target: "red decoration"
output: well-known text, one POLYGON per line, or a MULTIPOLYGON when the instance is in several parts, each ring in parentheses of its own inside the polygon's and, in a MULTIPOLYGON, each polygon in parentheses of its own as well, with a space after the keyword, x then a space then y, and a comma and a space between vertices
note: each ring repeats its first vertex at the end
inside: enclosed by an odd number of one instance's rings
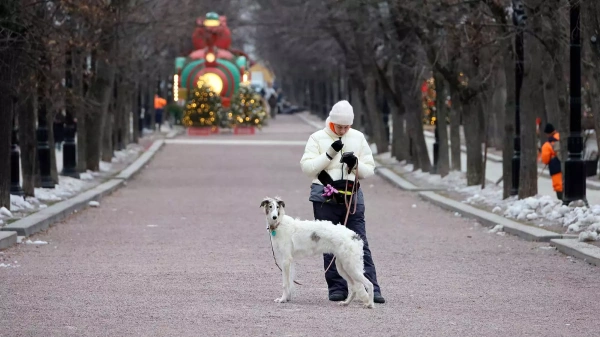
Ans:
POLYGON ((255 134, 255 127, 253 126, 243 126, 237 125, 235 126, 234 127, 234 134, 239 135, 251 135, 255 134))
POLYGON ((231 32, 227 25, 226 16, 219 16, 220 25, 215 27, 206 27, 203 23, 204 18, 197 18, 197 27, 194 32, 192 38, 194 47, 196 50, 205 48, 206 47, 215 47, 223 49, 229 49, 231 45, 231 32))

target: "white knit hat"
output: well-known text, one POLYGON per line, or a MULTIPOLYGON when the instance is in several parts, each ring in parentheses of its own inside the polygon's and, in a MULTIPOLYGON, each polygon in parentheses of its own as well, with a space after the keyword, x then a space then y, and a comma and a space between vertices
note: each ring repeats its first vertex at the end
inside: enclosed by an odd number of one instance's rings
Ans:
POLYGON ((332 123, 340 125, 352 125, 354 117, 353 109, 350 103, 345 100, 341 100, 334 105, 331 110, 327 119, 326 123, 332 122, 332 123))

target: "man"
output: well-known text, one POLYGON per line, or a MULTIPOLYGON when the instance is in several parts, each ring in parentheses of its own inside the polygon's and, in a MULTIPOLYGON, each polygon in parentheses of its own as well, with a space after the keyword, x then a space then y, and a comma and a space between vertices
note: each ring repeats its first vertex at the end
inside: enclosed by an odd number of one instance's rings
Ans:
POLYGON ((558 199, 562 201, 563 191, 563 187, 561 165, 560 158, 559 160, 560 147, 559 143, 560 139, 559 133, 555 129, 552 124, 548 123, 545 127, 544 132, 548 137, 546 142, 542 145, 541 154, 541 161, 548 166, 549 172, 551 176, 552 184, 553 188, 556 193, 558 199))
POLYGON ((277 94, 273 87, 269 84, 265 92, 265 98, 269 105, 271 114, 271 118, 275 119, 275 118, 277 114, 277 94))
MULTIPOLYGON (((309 199, 313 204, 314 216, 316 220, 327 220, 337 225, 343 225, 347 212, 345 196, 353 189, 344 190, 346 183, 353 184, 356 176, 360 179, 365 179, 373 175, 375 166, 371 149, 362 132, 351 128, 354 116, 352 107, 349 102, 344 100, 334 104, 326 121, 325 128, 314 133, 310 136, 306 145, 304 154, 300 161, 302 171, 312 179, 311 191, 309 199), (326 194, 324 186, 331 185, 341 191, 326 194)), ((362 188, 357 186, 350 205, 350 211, 346 226, 358 234, 364 242, 364 264, 365 276, 374 284, 374 303, 385 303, 376 276, 376 270, 366 236, 365 219, 365 206, 362 188)), ((347 283, 338 273, 334 262, 330 265, 333 258, 331 254, 324 254, 324 269, 329 268, 325 274, 329 295, 329 301, 344 301, 348 294, 347 283)))

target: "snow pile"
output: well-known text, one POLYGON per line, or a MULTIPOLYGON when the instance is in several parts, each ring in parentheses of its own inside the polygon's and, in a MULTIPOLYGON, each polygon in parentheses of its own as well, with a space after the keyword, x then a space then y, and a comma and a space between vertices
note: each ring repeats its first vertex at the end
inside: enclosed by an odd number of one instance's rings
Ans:
MULTIPOLYGON (((9 210, 5 207, 1 207, 0 210, 0 218, 5 217, 11 217, 13 216, 10 210, 9 210)), ((12 200, 12 194, 11 196, 11 202, 12 200)))
POLYGON ((48 242, 40 240, 32 241, 29 239, 21 243, 24 243, 22 244, 37 245, 44 245, 48 244, 48 242))
MULTIPOLYGON (((486 188, 482 189, 480 185, 466 186, 466 173, 453 171, 442 179, 440 175, 432 175, 419 170, 406 175, 417 178, 429 185, 445 188, 449 191, 457 192, 466 198, 461 202, 473 205, 484 205, 490 207, 493 213, 503 215, 504 217, 524 222, 539 221, 545 220, 563 227, 566 233, 580 233, 580 241, 594 241, 600 239, 600 205, 593 205, 589 208, 581 204, 574 203, 568 206, 564 204, 554 196, 540 195, 519 200, 516 196, 502 199, 503 191, 501 187, 494 184, 486 184, 486 188)), ((545 224, 539 223, 538 226, 543 227, 545 224)))
POLYGON ((4 264, 6 263, 0 263, 0 268, 15 268, 19 266, 20 265, 14 264, 9 264, 11 263, 4 264))
MULTIPOLYGON (((48 207, 47 203, 57 202, 68 199, 96 185, 101 182, 98 178, 106 177, 119 169, 124 168, 123 165, 131 162, 143 152, 143 146, 136 144, 129 144, 126 149, 119 151, 115 151, 114 155, 110 163, 101 161, 98 172, 88 170, 84 173, 80 173, 80 179, 59 175, 59 182, 53 189, 41 188, 35 188, 34 193, 35 197, 28 197, 24 198, 16 195, 10 195, 11 200, 10 209, 4 208, 0 208, 0 219, 6 218, 19 218, 48 207), (113 163, 119 163, 117 166, 113 163)), ((62 169, 62 151, 56 151, 57 157, 57 169, 60 173, 62 169)), ((0 220, 0 225, 3 225, 6 221, 0 220)))
POLYGON ((59 176, 59 184, 53 189, 39 188, 35 188, 34 191, 36 198, 43 201, 59 201, 67 199, 75 195, 85 188, 90 187, 93 183, 90 181, 86 181, 86 172, 80 175, 83 176, 82 179, 78 179, 64 176, 59 176))
POLYGON ((114 155, 111 161, 113 163, 118 163, 127 162, 129 159, 137 157, 143 150, 142 146, 138 144, 129 144, 126 149, 114 152, 114 155))
POLYGON ((99 168, 101 172, 110 172, 112 168, 112 163, 101 161, 99 165, 99 168))

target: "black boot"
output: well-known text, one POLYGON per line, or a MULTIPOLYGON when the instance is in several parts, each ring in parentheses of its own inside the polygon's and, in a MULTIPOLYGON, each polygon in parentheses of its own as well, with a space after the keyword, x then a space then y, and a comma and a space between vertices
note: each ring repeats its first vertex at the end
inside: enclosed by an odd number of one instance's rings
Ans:
POLYGON ((374 302, 377 303, 385 303, 385 299, 383 297, 380 293, 374 293, 374 302))
POLYGON ((557 198, 560 200, 564 199, 563 198, 563 192, 556 192, 557 198))
POLYGON ((347 297, 349 295, 341 292, 334 292, 329 294, 329 300, 332 301, 338 302, 340 301, 344 301, 347 297))

